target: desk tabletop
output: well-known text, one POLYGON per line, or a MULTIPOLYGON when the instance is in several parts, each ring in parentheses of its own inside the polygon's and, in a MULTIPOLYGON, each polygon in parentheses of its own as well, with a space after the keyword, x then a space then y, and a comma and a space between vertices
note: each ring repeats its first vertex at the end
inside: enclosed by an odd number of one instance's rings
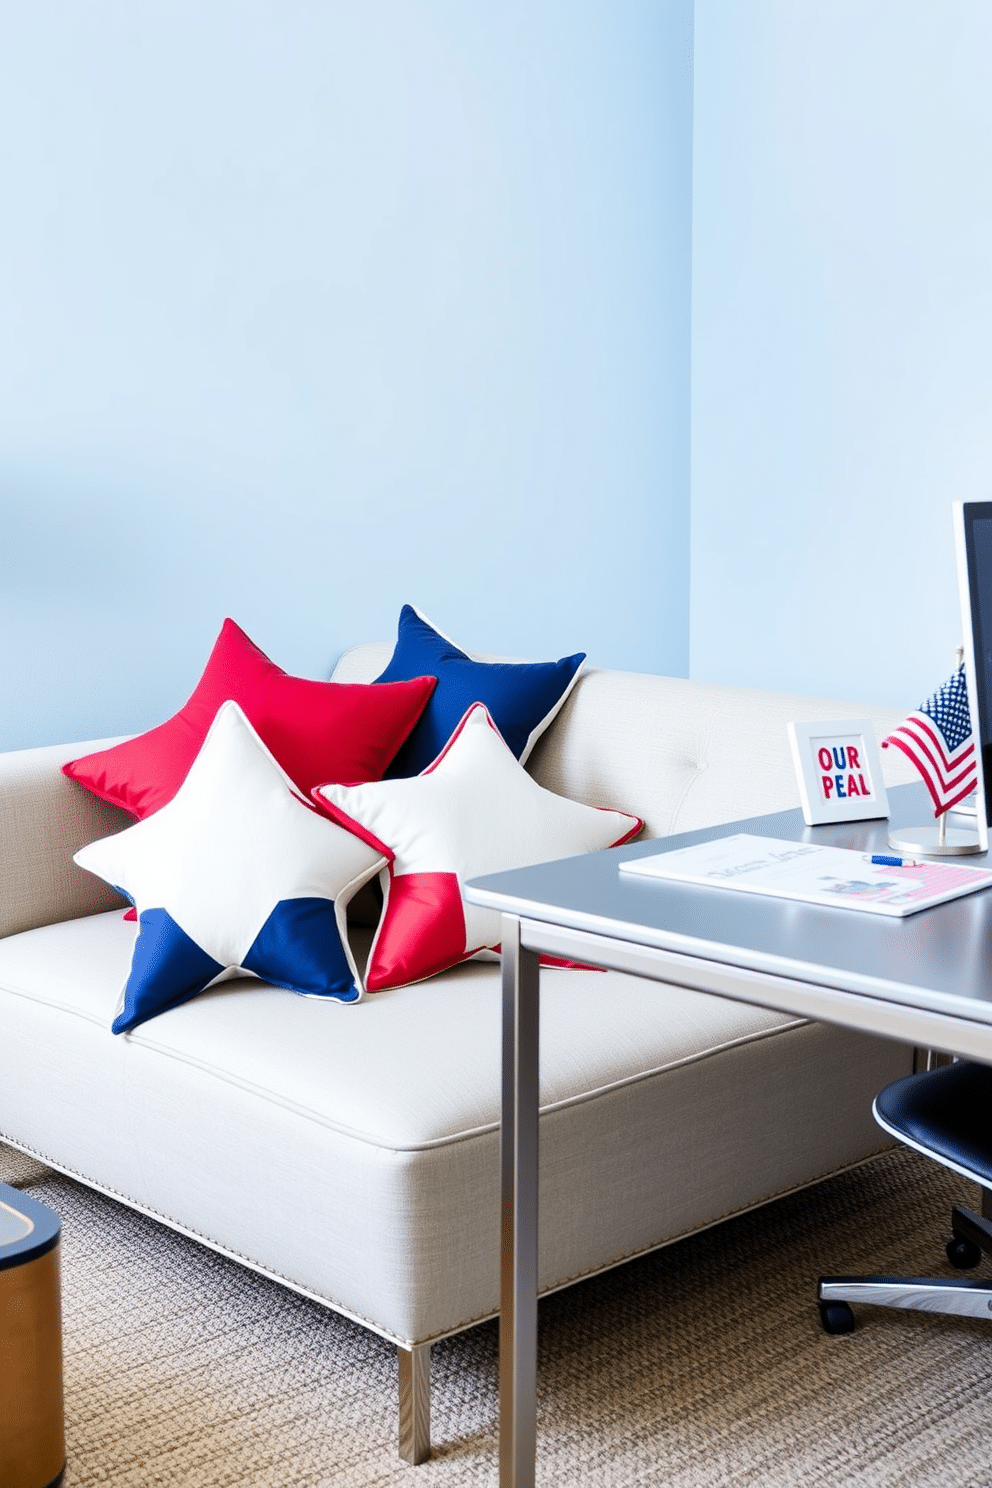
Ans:
MULTIPOLYGON (((806 827, 799 808, 662 839, 648 839, 606 851, 481 877, 465 885, 465 897, 471 902, 530 920, 678 953, 758 972, 837 988, 992 1025, 992 890, 979 891, 902 918, 818 906, 724 889, 641 878, 619 872, 619 862, 740 832, 874 852, 888 852, 888 832, 893 827, 932 824, 932 808, 923 784, 898 787, 889 792, 890 819, 806 827)), ((947 860, 968 866, 989 867, 990 854, 947 860)))

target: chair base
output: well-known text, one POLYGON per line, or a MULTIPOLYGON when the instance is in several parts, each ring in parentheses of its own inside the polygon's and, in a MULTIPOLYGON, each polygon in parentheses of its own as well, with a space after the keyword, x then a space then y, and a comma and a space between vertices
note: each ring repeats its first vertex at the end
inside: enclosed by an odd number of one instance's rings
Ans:
POLYGON ((818 1298, 821 1304, 842 1302, 859 1303, 975 1317, 992 1318, 992 1284, 986 1282, 936 1278, 871 1276, 821 1278, 818 1288, 818 1298))
POLYGON ((987 1191, 983 1191, 983 1212, 981 1216, 959 1205, 954 1205, 952 1209, 952 1224, 953 1238, 947 1248, 948 1257, 955 1266, 962 1268, 977 1264, 981 1251, 992 1255, 992 1221, 987 1200, 987 1191))
MULTIPOLYGON (((856 1275, 825 1277, 818 1282, 818 1298, 822 1324, 829 1334, 851 1333, 854 1326, 853 1303, 901 1308, 944 1314, 992 1319, 992 1281, 943 1278, 856 1275)), ((947 1247, 948 1259, 959 1268, 975 1265, 983 1252, 992 1254, 992 1220, 956 1204, 952 1211, 953 1237, 947 1247)), ((987 1197, 983 1190, 983 1210, 990 1208, 987 1197)))

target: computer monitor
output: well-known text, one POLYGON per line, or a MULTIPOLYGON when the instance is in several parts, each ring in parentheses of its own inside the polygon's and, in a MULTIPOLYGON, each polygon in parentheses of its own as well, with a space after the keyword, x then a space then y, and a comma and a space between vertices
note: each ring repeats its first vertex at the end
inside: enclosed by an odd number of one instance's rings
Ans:
POLYGON ((992 501, 967 501, 953 503, 954 528, 966 678, 973 737, 976 745, 977 786, 975 803, 980 852, 988 851, 992 803, 985 783, 992 780, 992 501))

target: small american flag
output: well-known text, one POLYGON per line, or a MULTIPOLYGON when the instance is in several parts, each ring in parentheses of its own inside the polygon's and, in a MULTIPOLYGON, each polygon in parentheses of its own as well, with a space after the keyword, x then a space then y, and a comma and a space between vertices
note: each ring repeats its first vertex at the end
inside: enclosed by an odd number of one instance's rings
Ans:
POLYGON ((909 758, 922 776, 935 805, 935 816, 941 816, 977 788, 976 754, 972 733, 964 668, 962 664, 939 689, 882 742, 882 748, 897 747, 909 758))

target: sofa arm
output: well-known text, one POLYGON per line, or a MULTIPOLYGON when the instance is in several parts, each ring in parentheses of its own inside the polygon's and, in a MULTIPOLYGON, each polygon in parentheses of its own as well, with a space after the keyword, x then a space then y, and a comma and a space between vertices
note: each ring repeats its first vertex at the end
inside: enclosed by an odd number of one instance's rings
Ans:
POLYGON ((121 906, 121 897, 94 876, 74 865, 72 853, 88 842, 114 833, 135 822, 129 813, 103 802, 60 772, 63 762, 120 741, 112 739, 54 746, 0 753, 0 936, 121 906))

